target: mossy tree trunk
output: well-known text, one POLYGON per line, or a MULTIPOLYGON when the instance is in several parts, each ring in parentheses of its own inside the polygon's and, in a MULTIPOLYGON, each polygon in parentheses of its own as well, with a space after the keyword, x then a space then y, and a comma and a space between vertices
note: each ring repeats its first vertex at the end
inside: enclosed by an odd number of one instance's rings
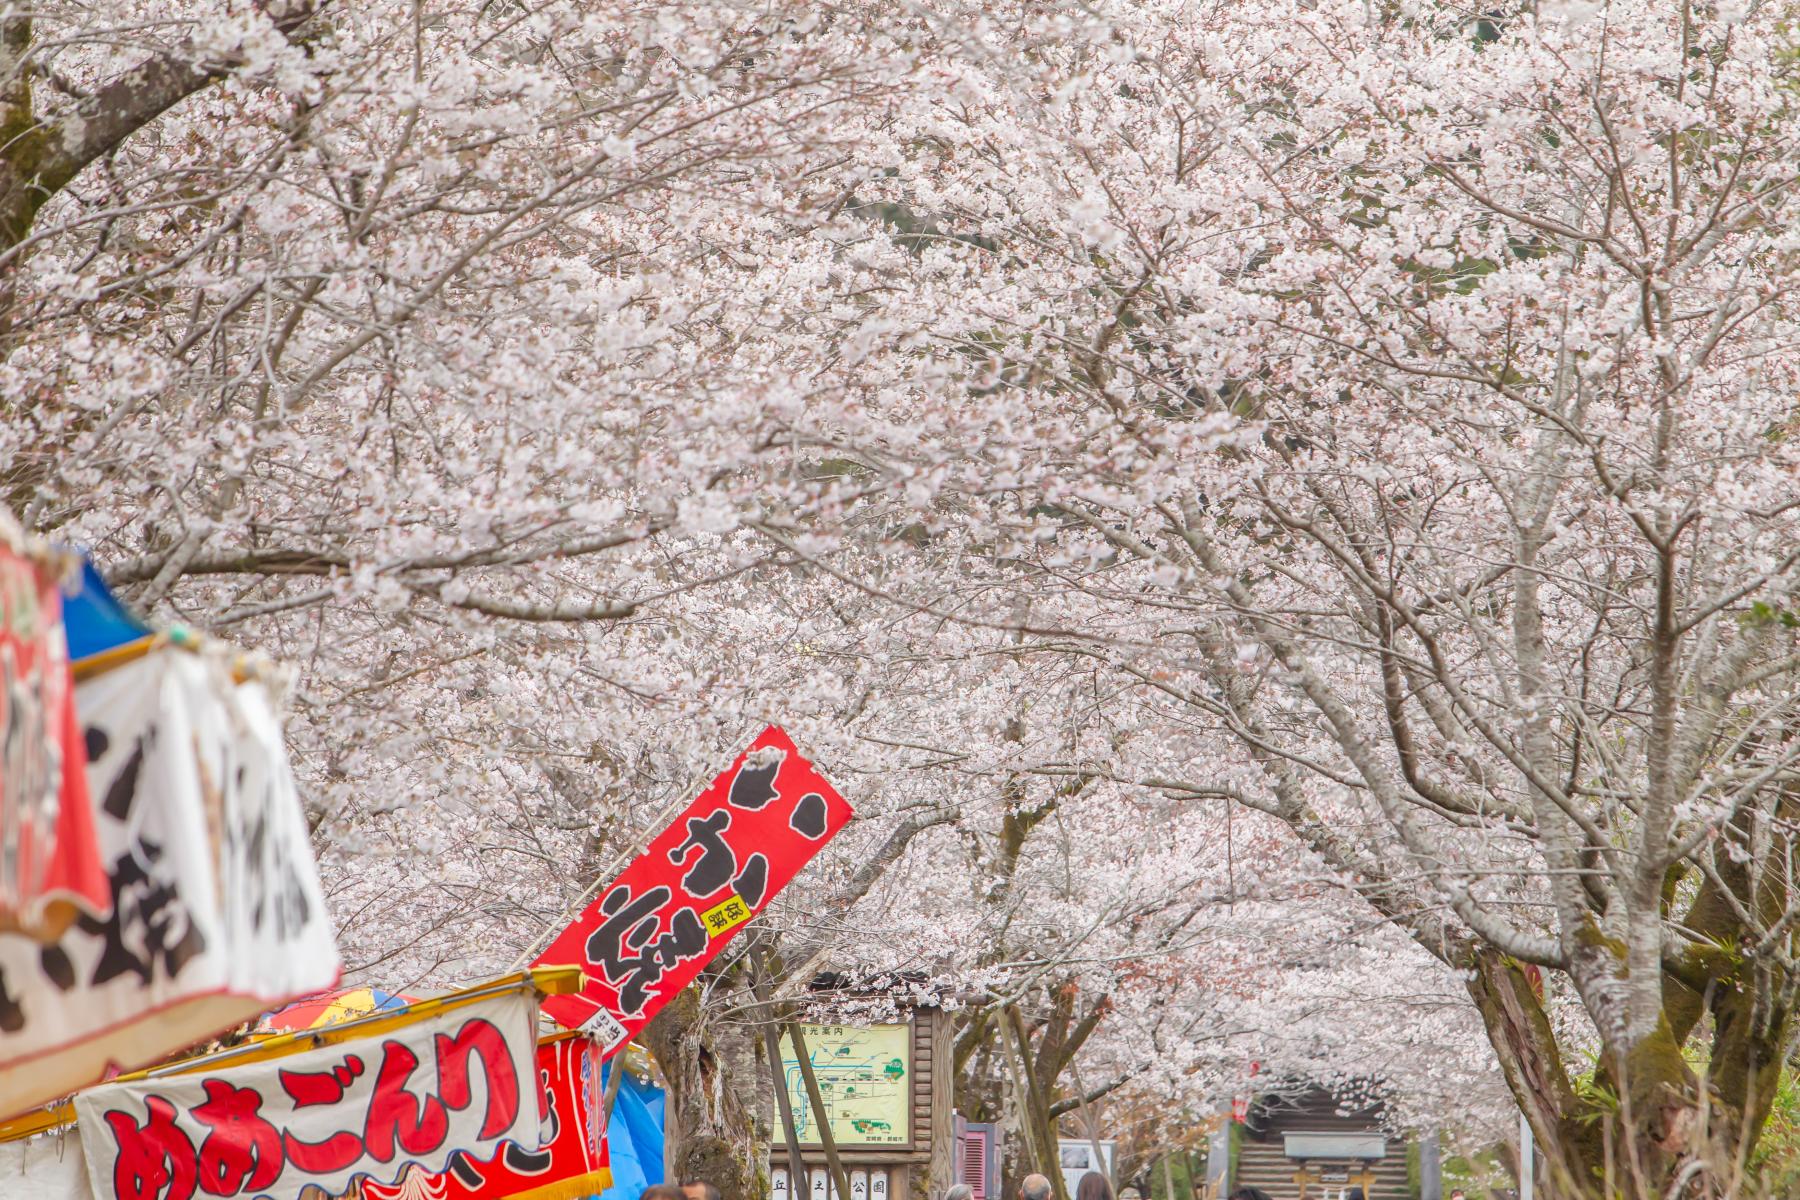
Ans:
MULTIPOLYGON (((1663 1197, 1724 1198, 1750 1194, 1749 1164, 1775 1095, 1792 1027, 1792 982, 1780 968, 1723 952, 1670 960, 1663 973, 1664 1012, 1652 1031, 1622 1050, 1609 1046, 1589 1073, 1573 1074, 1555 1037, 1535 979, 1523 965, 1487 950, 1471 958, 1468 988, 1486 1026, 1507 1083, 1533 1130, 1542 1177, 1557 1200, 1659 1200, 1663 1197)), ((1709 881, 1688 913, 1689 928, 1724 935, 1719 917, 1729 906, 1717 903, 1709 881)))

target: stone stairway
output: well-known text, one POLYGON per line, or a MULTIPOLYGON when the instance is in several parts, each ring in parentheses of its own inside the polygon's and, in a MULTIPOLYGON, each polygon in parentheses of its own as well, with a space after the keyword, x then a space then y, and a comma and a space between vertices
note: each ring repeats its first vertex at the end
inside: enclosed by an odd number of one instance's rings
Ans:
MULTIPOLYGON (((1276 1138, 1263 1142, 1247 1136, 1241 1143, 1233 1187, 1250 1186, 1259 1188, 1276 1200, 1296 1200, 1300 1191, 1293 1178, 1301 1165, 1285 1156, 1282 1140, 1276 1138)), ((1410 1200, 1405 1145, 1390 1141, 1388 1156, 1373 1165, 1376 1180, 1372 1195, 1366 1200, 1410 1200)), ((1344 1184, 1339 1182, 1326 1183, 1324 1195, 1335 1197, 1344 1184)), ((1314 1169, 1343 1170, 1347 1164, 1314 1164, 1314 1169)), ((1321 1193, 1316 1187, 1309 1189, 1307 1200, 1319 1200, 1321 1193)), ((1361 1173, 1361 1166, 1348 1165, 1352 1174, 1361 1173)))

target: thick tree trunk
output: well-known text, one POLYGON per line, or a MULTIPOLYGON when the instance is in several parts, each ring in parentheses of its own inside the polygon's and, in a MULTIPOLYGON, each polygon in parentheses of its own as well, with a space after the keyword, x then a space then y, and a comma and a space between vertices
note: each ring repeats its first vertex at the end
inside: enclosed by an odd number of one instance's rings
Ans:
POLYGON ((703 1180, 717 1186, 723 1200, 766 1200, 769 1182, 762 1165, 767 1161, 767 1146, 759 1136, 752 1111, 737 1094, 743 1079, 761 1079, 754 1046, 738 1048, 721 1045, 701 1008, 698 989, 689 986, 647 1025, 640 1039, 656 1058, 669 1085, 665 1108, 668 1140, 665 1156, 672 1184, 703 1180))
POLYGON ((1467 987, 1481 1014, 1507 1084, 1531 1126, 1556 1188, 1572 1197, 1585 1197, 1592 1167, 1602 1162, 1600 1131, 1591 1123, 1576 1119, 1581 1105, 1570 1083, 1557 1042, 1530 980, 1517 962, 1490 951, 1477 960, 1467 987))
POLYGON ((1757 988, 1716 981, 1703 1001, 1672 979, 1664 980, 1678 1032, 1666 1013, 1653 1035, 1641 1040, 1624 1059, 1606 1054, 1585 1086, 1574 1087, 1533 985, 1517 962, 1491 953, 1478 960, 1468 984, 1512 1094, 1533 1129, 1541 1176, 1554 1200, 1731 1200, 1744 1194, 1745 1168, 1772 1100, 1791 1016, 1756 1001, 1757 988), (1697 1076, 1679 1048, 1703 1006, 1714 1016, 1710 1069, 1697 1076))

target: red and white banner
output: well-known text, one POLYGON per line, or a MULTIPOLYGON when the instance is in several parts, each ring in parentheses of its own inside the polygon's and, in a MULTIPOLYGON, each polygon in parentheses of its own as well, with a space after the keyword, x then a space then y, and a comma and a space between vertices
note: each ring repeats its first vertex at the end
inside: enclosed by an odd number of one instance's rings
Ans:
POLYGON ((87 779, 112 911, 100 917, 85 913, 50 945, 0 935, 0 1116, 16 1113, 101 1080, 110 1065, 126 1069, 147 1065, 282 1003, 333 986, 340 964, 278 718, 264 683, 236 681, 224 656, 162 648, 80 684, 77 697, 88 756, 87 779))
POLYGON ((458 1007, 387 1034, 248 1065, 98 1087, 76 1095, 75 1106, 93 1194, 123 1200, 194 1200, 195 1196, 296 1200, 311 1186, 337 1197, 353 1191, 362 1178, 393 1183, 413 1165, 440 1173, 454 1156, 491 1157, 505 1140, 535 1150, 541 1141, 533 997, 523 991, 458 1007))
POLYGON ((597 1195, 612 1186, 601 1122, 600 1060, 597 1048, 585 1037, 566 1037, 538 1048, 538 1074, 544 1118, 542 1147, 532 1150, 510 1143, 486 1161, 460 1155, 443 1174, 426 1175, 418 1170, 394 1185, 363 1184, 363 1200, 566 1200, 597 1195))
POLYGON ((30 556, 16 553, 0 535, 0 931, 17 931, 36 939, 53 941, 81 911, 101 915, 110 907, 110 894, 96 839, 62 617, 61 597, 52 574, 30 556))
POLYGON ((783 730, 771 725, 651 844, 537 960, 537 965, 580 965, 591 981, 579 994, 546 998, 543 1008, 562 1025, 587 1031, 602 1044, 604 1059, 636 1034, 853 816, 851 807, 798 751, 783 730))

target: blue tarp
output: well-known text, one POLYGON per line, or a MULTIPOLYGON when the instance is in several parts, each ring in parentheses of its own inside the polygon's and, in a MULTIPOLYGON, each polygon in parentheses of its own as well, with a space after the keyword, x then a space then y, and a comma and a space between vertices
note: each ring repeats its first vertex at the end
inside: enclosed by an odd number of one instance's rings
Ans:
MULTIPOLYGON (((609 1161, 614 1183, 598 1200, 637 1200, 643 1189, 664 1181, 664 1094, 661 1089, 639 1082, 628 1071, 620 1087, 607 1128, 609 1161)), ((616 1065, 609 1061, 603 1068, 602 1085, 616 1065)))
POLYGON ((89 558, 83 555, 80 591, 63 599, 64 620, 70 659, 76 661, 148 636, 152 631, 123 607, 112 594, 89 558))

